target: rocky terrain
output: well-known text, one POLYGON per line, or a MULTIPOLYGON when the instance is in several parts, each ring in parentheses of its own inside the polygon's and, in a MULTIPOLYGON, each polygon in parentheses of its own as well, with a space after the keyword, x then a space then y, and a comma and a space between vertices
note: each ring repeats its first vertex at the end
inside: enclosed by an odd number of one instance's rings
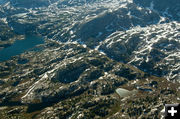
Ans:
POLYGON ((132 29, 124 31, 121 31, 115 32, 106 38, 106 40, 99 45, 98 49, 103 51, 110 57, 117 60, 118 61, 120 61, 134 65, 146 72, 148 72, 157 76, 165 76, 169 80, 180 81, 180 72, 179 74, 180 68, 179 62, 180 60, 180 43, 179 39, 180 33, 179 31, 180 27, 178 23, 176 22, 169 22, 171 23, 167 23, 156 25, 149 25, 151 26, 140 28, 142 27, 136 27, 132 29))
POLYGON ((61 119, 106 118, 110 119, 129 118, 162 118, 164 105, 168 103, 180 103, 180 45, 180 15, 179 11, 180 5, 179 1, 146 0, 40 0, 36 1, 32 0, 0 0, 0 50, 8 47, 13 44, 16 40, 21 40, 28 34, 37 35, 44 38, 45 43, 30 49, 19 55, 14 56, 10 59, 6 61, 0 62, 0 118, 4 119, 11 118, 43 118, 61 119), (116 91, 119 88, 128 89, 132 94, 122 98, 116 91))
POLYGON ((123 64, 112 60, 103 54, 98 52, 99 51, 89 49, 82 46, 76 42, 72 43, 58 43, 53 41, 49 41, 45 44, 35 48, 41 49, 38 52, 30 51, 18 56, 12 58, 14 59, 1 63, 1 89, 0 94, 1 100, 1 118, 22 118, 26 117, 31 118, 85 118, 101 118, 105 117, 110 118, 120 118, 124 114, 124 118, 133 117, 160 117, 160 111, 162 110, 165 103, 179 102, 178 84, 173 84, 162 78, 155 77, 141 71, 127 64, 123 64), (135 89, 138 92, 128 97, 124 98, 119 97, 114 91, 119 87, 131 90, 135 89), (10 105, 10 108, 6 107, 10 105))
POLYGON ((14 43, 15 40, 19 39, 23 39, 23 36, 19 35, 15 33, 14 33, 13 29, 9 27, 6 23, 4 23, 6 19, 4 19, 2 18, 0 22, 0 27, 1 25, 0 30, 0 49, 5 48, 9 46, 14 43))

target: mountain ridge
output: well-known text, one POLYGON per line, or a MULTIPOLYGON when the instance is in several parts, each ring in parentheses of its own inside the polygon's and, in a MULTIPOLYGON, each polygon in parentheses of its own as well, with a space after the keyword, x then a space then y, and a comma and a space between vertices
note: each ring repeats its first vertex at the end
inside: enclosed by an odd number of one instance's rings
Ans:
POLYGON ((178 3, 174 5, 169 1, 156 0, 151 1, 123 0, 92 0, 94 1, 86 0, 44 0, 36 1, 32 0, 22 1, 18 0, 14 1, 10 0, 0 4, 0 30, 0 45, 1 49, 9 46, 17 40, 22 40, 27 34, 36 35, 43 37, 45 42, 19 55, 15 56, 8 60, 0 63, 0 118, 54 118, 61 119, 66 118, 70 119, 79 118, 79 119, 86 118, 106 118, 110 119, 127 118, 161 118, 165 103, 179 103, 179 96, 180 59, 179 55, 180 45, 180 29, 178 3), (120 88, 129 91, 131 95, 124 97, 115 92, 120 88))

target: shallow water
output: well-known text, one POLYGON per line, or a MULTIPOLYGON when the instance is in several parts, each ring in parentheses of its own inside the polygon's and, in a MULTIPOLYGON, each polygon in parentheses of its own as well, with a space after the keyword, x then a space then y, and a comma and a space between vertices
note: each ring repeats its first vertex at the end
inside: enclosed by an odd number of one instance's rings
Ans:
POLYGON ((12 45, 8 47, 1 50, 0 51, 0 62, 3 61, 8 60, 13 56, 18 55, 39 44, 43 44, 44 42, 43 38, 39 37, 40 36, 31 35, 27 35, 24 40, 20 40, 14 41, 16 42, 12 45))

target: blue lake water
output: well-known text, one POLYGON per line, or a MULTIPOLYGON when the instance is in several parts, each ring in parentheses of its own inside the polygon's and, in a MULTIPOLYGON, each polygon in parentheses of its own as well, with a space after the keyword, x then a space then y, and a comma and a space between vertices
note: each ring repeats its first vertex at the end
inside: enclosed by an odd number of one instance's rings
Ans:
POLYGON ((3 61, 10 59, 12 56, 18 55, 39 44, 43 44, 44 42, 43 38, 38 36, 31 35, 27 35, 24 40, 20 40, 14 41, 16 42, 12 45, 8 47, 1 50, 0 51, 0 62, 3 61))
POLYGON ((2 4, 7 0, 0 0, 0 4, 2 4))

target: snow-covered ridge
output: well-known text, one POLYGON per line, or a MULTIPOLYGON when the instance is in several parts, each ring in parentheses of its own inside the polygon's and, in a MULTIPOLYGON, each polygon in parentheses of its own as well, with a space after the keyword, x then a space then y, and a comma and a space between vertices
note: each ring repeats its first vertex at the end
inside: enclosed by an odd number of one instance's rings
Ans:
MULTIPOLYGON (((8 22, 17 24, 17 29, 20 28, 19 24, 24 24, 21 26, 28 26, 36 24, 37 26, 36 31, 48 38, 64 42, 72 42, 76 41, 80 43, 85 47, 89 47, 87 43, 81 40, 76 31, 80 31, 82 27, 81 26, 108 13, 117 14, 113 16, 125 18, 124 17, 131 21, 129 18, 134 18, 132 23, 137 21, 137 23, 144 20, 136 14, 141 12, 144 16, 149 15, 149 17, 151 23, 151 17, 155 18, 159 17, 157 14, 148 15, 154 11, 154 2, 151 2, 150 6, 147 9, 136 5, 133 2, 133 0, 92 0, 94 1, 86 0, 58 0, 56 1, 48 0, 49 5, 46 7, 24 8, 14 7, 8 2, 2 9, 2 11, 8 10, 13 13, 8 19, 5 17, 1 20, 7 24, 8 22), (122 12, 124 10, 130 10, 128 6, 130 2, 133 8, 137 9, 138 13, 134 12, 133 9, 124 15, 122 12), (121 11, 117 12, 119 8, 125 8, 121 11), (19 12, 18 9, 23 10, 23 12, 19 12)), ((157 74, 161 76, 166 76, 168 80, 178 79, 179 75, 179 22, 174 22, 166 23, 166 16, 160 16, 160 21, 156 21, 158 22, 153 24, 145 27, 136 26, 132 24, 130 28, 127 28, 114 24, 115 27, 110 27, 111 23, 105 26, 106 33, 111 33, 113 33, 103 41, 100 37, 104 35, 104 31, 98 31, 94 34, 96 39, 101 39, 95 48, 95 49, 105 53, 113 58, 113 57, 122 58, 120 61, 132 64, 142 69, 142 70, 152 72, 154 68, 160 68, 161 71, 165 66, 167 71, 159 73, 157 74), (159 59, 153 65, 150 66, 146 64, 151 64, 155 59, 159 59), (122 31, 112 32, 117 30, 117 26, 122 29, 122 31), (159 53, 163 53, 160 57, 160 61, 158 56, 155 56, 159 53), (110 54, 106 51, 111 50, 115 54, 110 54), (123 58, 121 56, 124 55, 123 58)), ((121 19, 119 20, 125 20, 119 22, 124 22, 127 20, 121 19)))
POLYGON ((169 80, 173 80, 174 79, 179 81, 180 73, 180 31, 179 33, 180 28, 180 24, 177 22, 169 22, 171 23, 167 23, 155 25, 151 25, 147 27, 135 27, 129 30, 125 31, 118 31, 111 34, 105 41, 100 44, 99 49, 100 50, 102 50, 110 56, 114 56, 118 57, 119 55, 119 59, 121 59, 121 55, 126 54, 128 50, 129 51, 130 51, 129 55, 126 58, 128 59, 128 63, 136 66, 144 70, 145 71, 155 71, 151 74, 156 74, 156 69, 160 70, 161 72, 159 75, 157 72, 157 75, 164 76, 169 80), (107 50, 113 51, 115 52, 111 54, 107 50), (115 48, 121 48, 121 50, 117 49, 115 48))

